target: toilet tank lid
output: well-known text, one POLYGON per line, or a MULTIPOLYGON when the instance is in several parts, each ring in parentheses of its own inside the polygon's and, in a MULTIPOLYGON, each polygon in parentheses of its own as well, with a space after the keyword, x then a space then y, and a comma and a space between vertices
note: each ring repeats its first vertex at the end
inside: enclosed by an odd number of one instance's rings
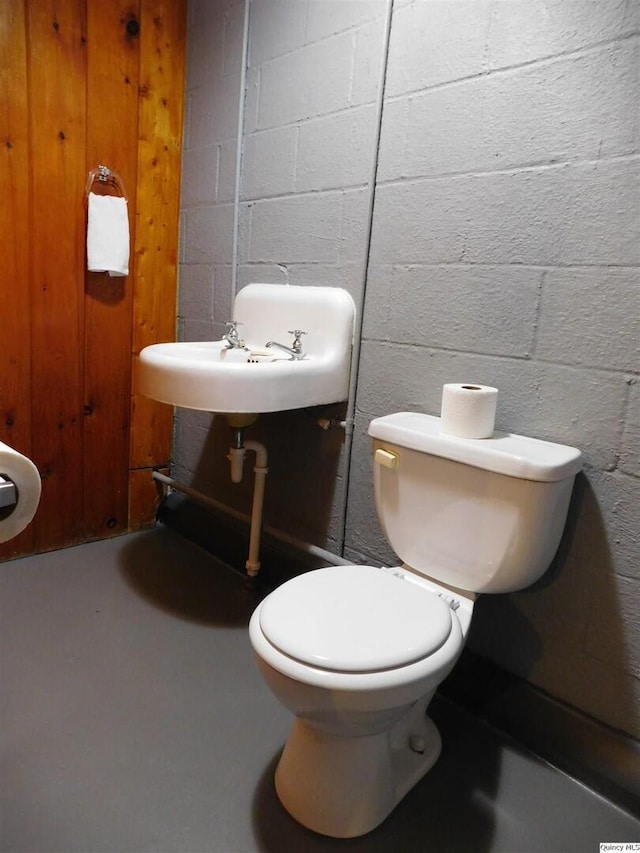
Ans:
POLYGON ((408 412, 399 412, 372 420, 369 427, 369 436, 406 448, 434 455, 493 472, 513 477, 543 482, 556 482, 575 476, 582 468, 582 453, 576 448, 514 434, 496 431, 488 439, 466 439, 440 432, 440 418, 422 413, 408 412))

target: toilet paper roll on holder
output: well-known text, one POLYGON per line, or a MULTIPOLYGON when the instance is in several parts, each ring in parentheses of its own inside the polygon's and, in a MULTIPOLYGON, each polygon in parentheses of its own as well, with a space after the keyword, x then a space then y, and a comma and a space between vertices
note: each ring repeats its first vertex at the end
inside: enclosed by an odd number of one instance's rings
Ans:
POLYGON ((12 506, 17 503, 17 493, 15 483, 4 475, 0 474, 0 509, 12 506))

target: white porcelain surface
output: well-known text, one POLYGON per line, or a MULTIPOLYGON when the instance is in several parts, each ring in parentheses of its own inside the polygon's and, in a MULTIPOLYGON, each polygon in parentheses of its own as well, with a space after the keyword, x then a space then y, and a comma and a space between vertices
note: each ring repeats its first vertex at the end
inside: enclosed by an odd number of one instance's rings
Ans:
POLYGON ((339 566, 302 574, 271 593, 258 607, 250 620, 250 638, 267 685, 296 718, 276 772, 276 790, 284 807, 305 826, 333 837, 351 837, 371 831, 438 758, 441 738, 425 714, 435 690, 454 666, 468 632, 476 591, 504 592, 529 586, 549 567, 563 531, 574 478, 581 464, 579 450, 508 435, 476 442, 439 435, 439 419, 407 412, 372 421, 374 487, 378 516, 388 541, 404 562, 403 568, 379 569, 369 566, 339 566))
POLYGON ((425 414, 413 412, 400 412, 374 419, 369 425, 369 435, 386 442, 508 476, 545 482, 553 482, 575 476, 582 468, 582 454, 577 448, 514 434, 496 431, 490 438, 482 439, 463 438, 441 432, 441 418, 425 414))
POLYGON ((379 522, 389 543, 402 560, 415 571, 436 581, 467 591, 500 593, 522 589, 531 585, 547 570, 557 549, 564 528, 574 477, 556 482, 538 482, 499 474, 374 439, 374 450, 383 449, 397 456, 396 470, 374 464, 374 491, 379 522))
MULTIPOLYGON (((260 625, 262 609, 271 596, 276 597, 283 587, 279 587, 254 610, 249 626, 251 642, 260 659, 289 683, 287 690, 297 695, 299 682, 310 688, 318 688, 314 702, 326 712, 360 712, 392 708, 416 700, 425 691, 424 684, 433 678, 443 678, 453 665, 461 649, 470 623, 474 601, 461 597, 459 607, 450 613, 451 627, 448 638, 437 650, 423 658, 406 665, 363 672, 336 671, 305 663, 281 651, 267 639, 260 625)), ((443 590, 429 580, 413 576, 399 567, 394 570, 406 575, 405 584, 417 586, 416 595, 426 593, 437 598, 443 590)), ((391 637, 388 628, 380 624, 381 638, 391 637)), ((297 709, 279 694, 282 701, 295 713, 297 709)), ((380 571, 372 567, 361 567, 372 572, 380 571)), ((350 567, 336 567, 337 571, 350 567)))
POLYGON ((229 349, 224 341, 162 343, 144 348, 140 355, 138 386, 141 393, 156 400, 177 406, 213 412, 234 413, 273 412, 341 401, 347 398, 355 312, 353 300, 345 290, 335 288, 253 284, 241 289, 235 300, 234 318, 240 323, 238 330, 246 349, 229 349), (277 348, 265 348, 267 341, 275 340, 288 346, 292 343, 291 329, 301 329, 307 333, 302 339, 304 358, 295 360, 277 348))
MULTIPOLYGON (((425 712, 438 685, 452 669, 462 649, 474 605, 464 598, 456 611, 450 610, 450 633, 438 650, 411 664, 374 672, 336 672, 296 661, 269 642, 262 631, 260 613, 271 597, 276 598, 284 587, 279 587, 258 606, 250 621, 250 636, 262 675, 277 699, 295 715, 294 724, 275 773, 275 784, 280 801, 293 817, 314 831, 334 837, 354 837, 370 831, 381 822, 437 759, 441 744, 437 731, 425 712)), ((399 567, 392 570, 405 579, 387 579, 411 590, 423 604, 425 595, 434 597, 437 611, 446 604, 437 596, 448 593, 425 579, 415 577, 399 567)), ((392 643, 397 619, 379 623, 380 638, 392 643)), ((330 573, 336 589, 336 602, 340 595, 340 581, 335 579, 334 568, 308 573, 299 580, 309 582, 309 576, 330 573)), ((375 567, 338 567, 335 572, 357 568, 380 575, 375 567)), ((307 616, 315 610, 311 602, 307 616)), ((427 606, 421 616, 428 616, 427 606)), ((357 644, 356 634, 350 644, 357 644)))
POLYGON ((368 833, 382 822, 404 796, 434 764, 441 752, 441 739, 435 725, 425 714, 427 701, 427 697, 406 708, 393 725, 377 733, 355 737, 342 737, 308 725, 299 716, 295 721, 275 772, 275 787, 280 801, 294 818, 313 831, 337 838, 350 838, 368 833), (411 749, 411 743, 420 743, 420 749, 411 749))
POLYGON ((574 479, 582 464, 581 452, 574 448, 506 433, 496 433, 494 438, 479 440, 457 438, 439 433, 439 418, 415 413, 398 413, 371 421, 369 432, 373 438, 375 502, 380 525, 396 554, 416 572, 452 587, 477 593, 504 593, 526 588, 538 580, 551 564, 564 530, 574 479))
POLYGON ((431 654, 442 646, 451 632, 451 609, 443 600, 426 589, 405 581, 402 573, 395 574, 387 570, 369 566, 356 565, 325 568, 305 573, 287 582, 266 599, 260 611, 260 628, 267 639, 279 650, 295 660, 321 668, 344 672, 366 672, 407 665, 431 654))

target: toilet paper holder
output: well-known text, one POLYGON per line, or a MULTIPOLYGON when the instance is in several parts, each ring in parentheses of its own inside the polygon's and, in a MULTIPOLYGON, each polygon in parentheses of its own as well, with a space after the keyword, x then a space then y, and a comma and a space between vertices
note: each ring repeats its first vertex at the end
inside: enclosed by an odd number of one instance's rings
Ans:
POLYGON ((16 488, 15 483, 4 475, 0 474, 0 508, 8 507, 17 504, 17 499, 16 488))

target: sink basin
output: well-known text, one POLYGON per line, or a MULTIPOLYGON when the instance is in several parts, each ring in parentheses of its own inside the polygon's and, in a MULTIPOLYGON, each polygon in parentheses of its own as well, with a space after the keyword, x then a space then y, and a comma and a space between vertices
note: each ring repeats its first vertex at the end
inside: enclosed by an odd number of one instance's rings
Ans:
POLYGON ((234 307, 234 317, 239 323, 239 334, 245 345, 242 349, 230 349, 224 340, 200 342, 181 342, 154 344, 143 349, 140 355, 139 390, 148 397, 176 406, 221 413, 254 413, 271 412, 337 402, 347 398, 355 313, 355 306, 348 292, 339 288, 261 284, 249 284, 238 293, 234 307), (291 329, 301 329, 307 333, 302 339, 304 358, 295 360, 279 349, 265 347, 266 342, 274 340, 288 346, 292 345, 291 329))

